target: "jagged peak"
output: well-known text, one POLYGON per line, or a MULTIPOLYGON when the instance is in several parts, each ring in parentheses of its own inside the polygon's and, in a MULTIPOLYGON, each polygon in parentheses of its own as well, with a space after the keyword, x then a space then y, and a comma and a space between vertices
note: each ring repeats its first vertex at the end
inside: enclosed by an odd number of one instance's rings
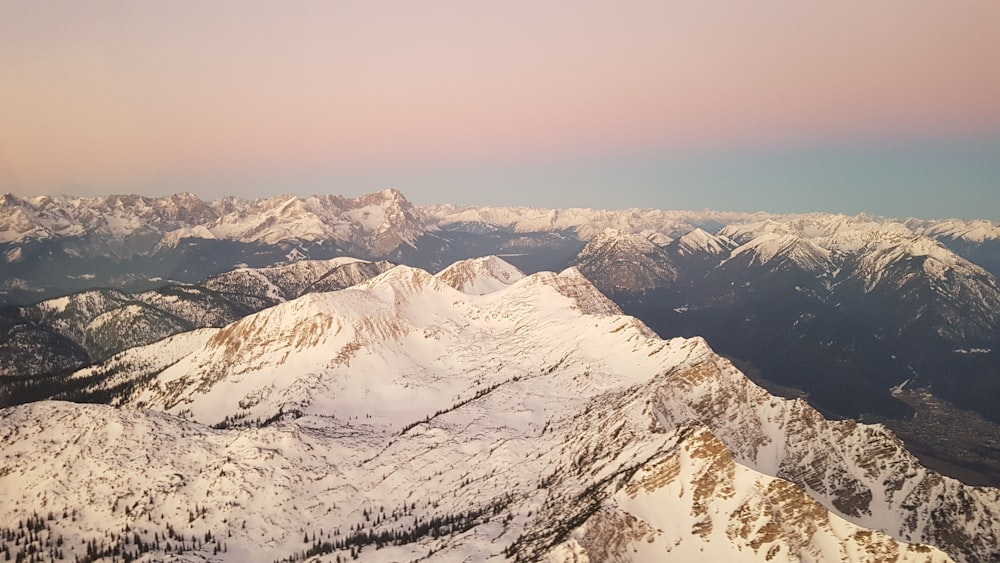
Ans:
POLYGON ((726 253, 737 245, 732 240, 725 236, 712 234, 698 227, 677 239, 681 254, 699 252, 715 255, 726 253))
POLYGON ((401 201, 407 201, 407 200, 401 191, 393 187, 389 187, 376 192, 380 195, 386 200, 401 201))
POLYGON ((937 547, 951 553, 995 553, 996 520, 992 513, 998 498, 997 489, 967 486, 922 467, 886 426, 862 424, 852 420, 828 420, 800 398, 788 399, 775 397, 748 379, 724 358, 709 358, 670 375, 670 384, 660 388, 653 410, 657 419, 666 430, 693 423, 707 426, 727 447, 739 462, 771 476, 781 477, 806 488, 810 495, 857 525, 882 530, 906 541, 925 541, 937 539, 937 547), (926 523, 927 529, 916 524, 919 512, 943 515, 926 523), (967 513, 958 512, 957 518, 946 517, 957 503, 964 503, 967 513), (818 447, 817 436, 838 436, 836 440, 818 447), (926 503, 908 516, 907 512, 926 503))
POLYGON ((0 206, 18 206, 23 205, 23 201, 12 193, 11 192, 7 192, 0 195, 0 206))
POLYGON ((508 286, 525 277, 524 273, 509 263, 495 256, 489 256, 457 261, 434 276, 452 287, 464 293, 481 294, 491 293, 508 286))
POLYGON ((765 232, 733 250, 731 259, 743 255, 750 255, 750 265, 757 263, 763 265, 778 259, 785 259, 806 270, 824 272, 832 265, 831 259, 832 255, 831 251, 795 234, 771 232, 765 232))
POLYGON ((344 201, 350 205, 359 206, 369 206, 376 205, 399 208, 409 209, 413 207, 411 203, 399 189, 389 187, 375 192, 361 195, 353 198, 346 198, 344 201))
POLYGON ((624 257, 631 256, 657 256, 662 254, 663 250, 661 246, 655 243, 647 236, 619 229, 608 228, 592 239, 587 244, 577 257, 578 262, 583 263, 596 257, 611 255, 624 257))

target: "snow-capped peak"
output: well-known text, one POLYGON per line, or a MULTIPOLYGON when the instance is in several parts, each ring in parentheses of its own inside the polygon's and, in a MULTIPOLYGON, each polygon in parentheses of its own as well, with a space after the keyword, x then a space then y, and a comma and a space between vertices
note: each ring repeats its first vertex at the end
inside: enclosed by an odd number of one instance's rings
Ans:
POLYGON ((460 261, 455 263, 438 273, 436 277, 456 289, 465 293, 480 294, 491 293, 508 286, 524 277, 523 272, 507 262, 495 256, 488 256, 460 261))
POLYGON ((780 264, 789 263, 801 269, 819 274, 826 273, 834 269, 831 259, 832 252, 794 234, 779 234, 773 231, 768 231, 733 250, 730 260, 742 255, 750 256, 748 265, 764 265, 775 261, 780 264))
POLYGON ((920 234, 937 238, 944 238, 959 239, 974 243, 1000 240, 1000 223, 986 220, 973 220, 969 221, 961 220, 911 220, 906 223, 920 234))
POLYGON ((631 292, 640 292, 665 286, 677 279, 677 270, 663 248, 644 236, 615 229, 607 229, 590 241, 574 260, 575 265, 602 290, 612 292, 624 291, 631 292))
POLYGON ((596 254, 611 251, 629 253, 638 253, 643 254, 653 252, 657 249, 657 245, 649 238, 640 234, 632 233, 619 229, 608 228, 589 241, 583 253, 596 254))
POLYGON ((679 253, 683 255, 698 254, 721 255, 727 253, 737 245, 727 237, 719 235, 714 235, 700 228, 695 229, 684 235, 678 239, 678 243, 679 253))

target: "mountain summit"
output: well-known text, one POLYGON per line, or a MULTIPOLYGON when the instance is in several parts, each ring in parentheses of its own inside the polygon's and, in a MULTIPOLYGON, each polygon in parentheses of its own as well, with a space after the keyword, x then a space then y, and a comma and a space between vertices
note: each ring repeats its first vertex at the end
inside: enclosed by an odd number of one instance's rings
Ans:
POLYGON ((677 279, 677 272, 663 248, 649 239, 656 233, 635 234, 613 229, 607 229, 590 241, 573 261, 583 274, 595 280, 601 289, 611 293, 621 291, 637 292, 664 286, 677 279))

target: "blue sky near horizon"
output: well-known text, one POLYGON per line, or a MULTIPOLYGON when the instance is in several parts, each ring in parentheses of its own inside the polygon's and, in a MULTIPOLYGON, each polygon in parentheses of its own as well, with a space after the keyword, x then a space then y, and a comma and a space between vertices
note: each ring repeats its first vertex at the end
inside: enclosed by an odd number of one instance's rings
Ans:
MULTIPOLYGON (((1000 222, 1000 137, 994 138, 822 144, 818 145, 747 147, 691 151, 663 149, 621 154, 595 154, 513 162, 486 162, 428 167, 377 168, 330 173, 323 171, 281 171, 270 177, 220 179, 209 185, 195 185, 195 192, 212 198, 224 195, 265 196, 287 193, 302 196, 324 193, 359 195, 387 187, 399 188, 409 200, 419 204, 496 205, 551 207, 587 207, 605 209, 644 208, 792 213, 818 211, 854 215, 860 213, 893 217, 988 219, 1000 222)), ((174 192, 167 187, 153 188, 150 193, 164 195, 174 192)))
POLYGON ((194 192, 204 199, 322 193, 356 195, 394 186, 415 202, 560 207, 704 209, 783 212, 825 211, 893 216, 983 218, 1000 221, 1000 16, 1000 3, 989 0, 899 0, 804 3, 799 0, 633 0, 618 2, 542 0, 493 4, 438 0, 416 3, 382 0, 327 2, 314 1, 214 0, 202 3, 111 0, 96 2, 11 0, 0 4, 0 189, 20 195, 194 192))
MULTIPOLYGON (((817 211, 851 214, 865 213, 895 217, 990 219, 1000 221, 1000 138, 919 142, 802 145, 791 147, 742 147, 695 151, 646 151, 638 154, 594 155, 506 165, 491 164, 443 170, 387 172, 373 171, 366 182, 363 176, 352 184, 377 184, 399 188, 414 202, 471 205, 521 205, 528 201, 542 207, 700 209, 786 213, 817 211), (439 200, 442 189, 449 191, 448 199, 439 200)), ((298 195, 316 192, 307 190, 298 195)))

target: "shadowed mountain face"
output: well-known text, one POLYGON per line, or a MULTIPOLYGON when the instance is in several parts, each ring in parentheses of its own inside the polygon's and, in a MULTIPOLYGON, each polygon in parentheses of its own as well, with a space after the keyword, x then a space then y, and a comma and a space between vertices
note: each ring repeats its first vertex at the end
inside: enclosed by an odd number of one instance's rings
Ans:
POLYGON ((761 223, 726 229, 721 235, 738 245, 727 254, 713 253, 699 264, 691 262, 691 253, 683 254, 678 243, 664 248, 674 261, 685 264, 678 282, 644 293, 616 291, 612 293, 625 310, 640 317, 664 335, 702 335, 723 353, 752 362, 770 381, 805 390, 817 405, 844 416, 856 417, 864 412, 899 417, 907 408, 893 398, 889 389, 906 381, 917 387, 933 387, 943 397, 995 419, 999 416, 984 397, 996 397, 997 370, 993 355, 1000 321, 1000 290, 992 274, 957 255, 938 242, 912 233, 902 225, 855 221, 846 218, 821 216, 804 223, 761 223))
MULTIPOLYGON (((62 536, 71 555, 116 548, 134 555, 240 560, 357 557, 370 560, 434 559, 578 561, 585 558, 642 561, 707 557, 738 561, 796 560, 978 561, 996 557, 998 491, 972 488, 924 469, 884 427, 826 420, 803 401, 772 397, 697 338, 661 340, 641 322, 625 315, 575 269, 526 276, 495 258, 455 264, 436 275, 402 265, 342 291, 309 294, 245 317, 223 328, 174 338, 170 346, 138 349, 111 377, 124 378, 142 356, 161 365, 119 400, 120 408, 44 401, 0 411, 4 472, 0 478, 0 527, 8 531, 56 501, 63 512, 34 526, 38 537, 62 536)), ((32 536, 12 550, 41 541, 32 536)))
MULTIPOLYGON (((705 233, 695 233, 702 246, 682 237, 664 246, 662 251, 679 274, 677 280, 646 291, 626 291, 611 278, 592 271, 592 279, 628 313, 638 317, 663 336, 704 336, 716 350, 737 360, 772 389, 787 396, 801 396, 830 416, 856 418, 867 416, 888 421, 933 462, 945 466, 977 466, 976 475, 952 470, 977 483, 1000 483, 1000 452, 986 444, 975 454, 964 448, 940 449, 941 441, 928 440, 936 421, 901 423, 914 414, 914 402, 899 394, 902 389, 923 389, 957 409, 975 412, 997 424, 1000 415, 993 405, 1000 396, 1000 364, 997 360, 1000 293, 995 276, 937 242, 896 223, 830 216, 812 216, 784 222, 772 221, 731 227, 708 239, 705 233)), ((642 258, 622 254, 604 260, 641 263, 642 258)), ((956 428, 952 443, 965 442, 956 428)), ((580 263, 594 260, 588 255, 580 263)))

